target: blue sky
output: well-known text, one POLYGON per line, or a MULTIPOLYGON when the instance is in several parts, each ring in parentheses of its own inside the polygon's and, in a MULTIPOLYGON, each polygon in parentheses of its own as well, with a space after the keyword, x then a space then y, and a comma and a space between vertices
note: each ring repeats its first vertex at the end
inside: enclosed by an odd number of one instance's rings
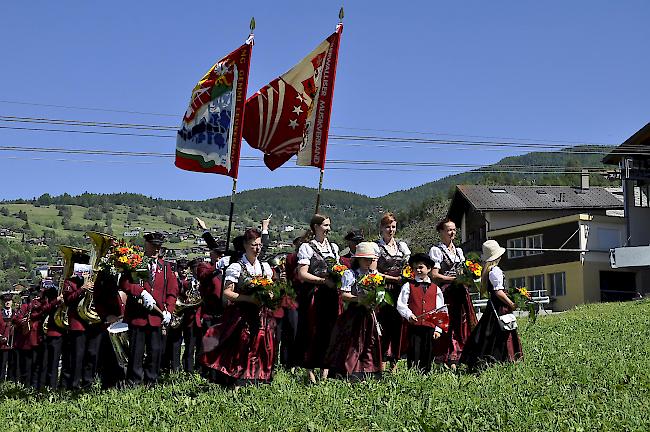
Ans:
MULTIPOLYGON (((552 141, 618 144, 650 120, 647 43, 650 39, 650 2, 643 0, 614 2, 595 0, 504 1, 488 2, 478 0, 457 2, 425 1, 357 1, 346 4, 330 134, 398 135, 385 130, 428 132, 417 137, 466 139, 472 136, 510 137, 552 141)), ((2 6, 0 100, 18 102, 164 114, 154 115, 60 108, 0 102, 0 115, 178 126, 194 84, 213 63, 245 41, 251 15, 257 21, 249 87, 249 95, 294 65, 335 29, 340 2, 259 1, 198 3, 189 9, 186 2, 117 0, 110 2, 66 1, 5 2, 2 6)), ((173 159, 31 153, 2 151, 0 155, 0 199, 89 191, 100 193, 130 191, 164 198, 201 199, 230 194, 231 180, 226 177, 181 171, 173 166, 173 159)), ((0 146, 55 147, 173 153, 175 138, 125 137, 0 129, 0 146)), ((345 142, 330 141, 328 159, 365 159, 395 161, 491 163, 515 152, 494 149, 416 148, 354 147, 345 142)), ((324 186, 378 196, 396 190, 409 188, 451 174, 448 168, 433 168, 410 172, 326 170, 324 186)), ((317 187, 318 171, 314 168, 268 170, 241 166, 238 190, 293 184, 317 187)), ((244 143, 242 156, 260 156, 244 143)), ((35 126, 1 122, 0 126, 35 126)))

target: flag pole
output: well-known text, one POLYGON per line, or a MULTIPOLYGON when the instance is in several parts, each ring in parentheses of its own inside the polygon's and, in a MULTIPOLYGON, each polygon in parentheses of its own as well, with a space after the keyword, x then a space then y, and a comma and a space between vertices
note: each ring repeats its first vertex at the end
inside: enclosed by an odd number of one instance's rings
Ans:
MULTIPOLYGON (((238 175, 238 169, 237 174, 233 178, 233 182, 230 200, 229 217, 226 239, 226 254, 230 249, 230 243, 234 213, 234 204, 237 187, 238 175)), ((256 26, 255 19, 256 18, 252 17, 249 24, 250 32, 248 40, 252 43, 252 39, 254 36, 254 30, 256 26)), ((246 90, 244 85, 244 94, 246 90)), ((244 98, 246 97, 245 93, 244 98)), ((241 141, 241 135, 240 138, 241 141)))
MULTIPOLYGON (((325 154, 323 154, 323 158, 321 164, 319 183, 318 188, 315 209, 315 213, 318 214, 320 205, 322 189, 323 181, 325 166, 325 154)), ((344 16, 344 10, 343 6, 340 7, 338 18, 339 16, 339 21, 337 27, 337 32, 340 32, 344 16)), ((336 49, 337 51, 337 58, 338 56, 338 45, 336 49)), ((335 73, 332 81, 333 83, 335 78, 335 73)))

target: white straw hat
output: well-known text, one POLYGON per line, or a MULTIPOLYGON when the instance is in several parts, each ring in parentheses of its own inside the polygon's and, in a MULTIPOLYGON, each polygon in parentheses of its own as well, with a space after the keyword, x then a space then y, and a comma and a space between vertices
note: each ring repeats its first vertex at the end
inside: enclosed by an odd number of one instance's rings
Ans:
POLYGON ((488 240, 483 243, 482 248, 483 253, 481 258, 485 262, 493 261, 499 258, 505 253, 506 249, 500 246, 496 240, 488 240))
POLYGON ((369 258, 374 259, 378 258, 378 252, 375 243, 371 242, 362 242, 357 244, 355 253, 353 258, 369 258))

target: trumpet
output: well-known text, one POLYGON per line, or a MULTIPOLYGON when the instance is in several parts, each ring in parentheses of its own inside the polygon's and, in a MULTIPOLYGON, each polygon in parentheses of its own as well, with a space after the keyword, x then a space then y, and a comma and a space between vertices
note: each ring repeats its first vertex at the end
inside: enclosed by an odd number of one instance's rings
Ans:
MULTIPOLYGON (((91 274, 90 281, 93 285, 101 268, 99 266, 101 258, 105 256, 109 251, 115 239, 116 238, 108 234, 90 231, 85 233, 90 239, 93 245, 93 248, 90 255, 91 274)), ((81 319, 91 324, 101 323, 101 319, 96 311, 94 302, 93 287, 86 288, 86 292, 78 305, 78 313, 81 319)))
MULTIPOLYGON (((59 284, 58 295, 62 293, 65 281, 68 278, 73 274, 75 263, 80 263, 87 262, 89 256, 87 250, 81 248, 70 246, 61 245, 58 247, 63 258, 64 265, 59 284)), ((62 304, 55 310, 54 317, 54 323, 59 327, 63 329, 69 329, 68 314, 68 306, 62 304)), ((43 328, 44 332, 47 332, 49 321, 49 316, 43 321, 43 328)))

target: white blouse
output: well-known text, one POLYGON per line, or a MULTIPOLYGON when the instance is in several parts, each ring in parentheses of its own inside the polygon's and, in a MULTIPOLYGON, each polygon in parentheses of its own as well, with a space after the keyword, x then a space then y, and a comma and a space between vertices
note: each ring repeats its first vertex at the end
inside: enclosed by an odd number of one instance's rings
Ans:
POLYGON ((505 290, 504 283, 504 273, 497 265, 490 270, 489 279, 492 284, 494 291, 501 290, 505 290))
POLYGON ((309 241, 311 242, 301 244, 297 255, 298 261, 298 265, 309 265, 312 257, 314 254, 314 248, 318 249, 318 250, 324 258, 331 257, 338 261, 339 257, 339 247, 334 243, 330 243, 328 239, 325 239, 323 243, 320 243, 315 240, 309 241))
MULTIPOLYGON (((406 282, 402 287, 397 302, 397 309, 399 313, 404 319, 408 320, 415 315, 408 306, 408 302, 410 295, 410 283, 406 282)), ((444 302, 444 297, 441 289, 437 286, 436 300, 436 304, 440 310, 448 310, 444 302)), ((431 283, 429 277, 422 279, 416 278, 416 282, 422 282, 431 283)), ((436 326, 434 331, 442 333, 442 329, 436 326)))
POLYGON ((453 263, 465 262, 465 258, 462 249, 458 247, 455 247, 456 254, 452 253, 449 249, 445 244, 441 242, 437 245, 431 247, 429 254, 430 258, 434 261, 434 268, 441 269, 441 264, 444 258, 444 255, 447 255, 453 263))
MULTIPOLYGON (((254 264, 251 264, 245 255, 241 259, 250 275, 255 276, 264 276, 271 278, 273 274, 269 264, 266 262, 261 262, 256 259, 254 264)), ((239 261, 228 267, 225 273, 225 281, 237 284, 242 272, 242 267, 239 261)))

